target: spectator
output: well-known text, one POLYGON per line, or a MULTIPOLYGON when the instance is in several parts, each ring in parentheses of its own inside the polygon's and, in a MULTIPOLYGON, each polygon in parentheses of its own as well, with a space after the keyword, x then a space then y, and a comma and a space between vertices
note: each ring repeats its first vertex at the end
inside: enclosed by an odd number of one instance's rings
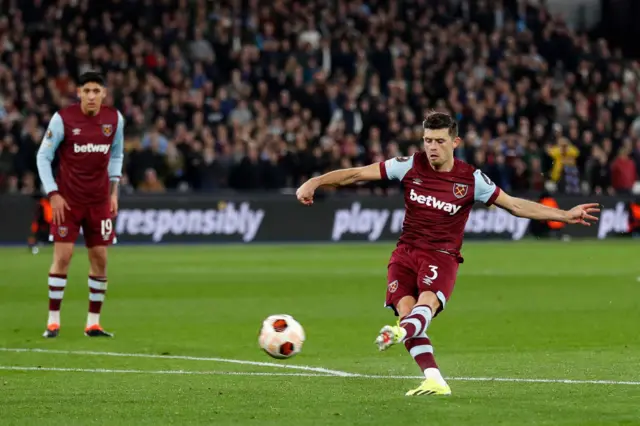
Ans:
POLYGON ((580 153, 578 149, 573 145, 571 143, 568 138, 560 137, 556 145, 552 146, 547 149, 547 153, 552 160, 552 167, 550 175, 551 179, 556 182, 559 182, 564 175, 568 173, 573 176, 577 171, 577 159, 580 153))
MULTIPOLYGON (((164 178, 168 173, 167 157, 162 155, 160 148, 161 144, 161 140, 157 134, 152 134, 149 139, 149 144, 145 149, 141 150, 137 148, 130 153, 129 168, 129 173, 135 186, 144 179, 143 173, 147 174, 148 169, 153 169, 155 173, 164 178)), ((168 146, 168 142, 165 148, 165 153, 168 146)))
POLYGON ((203 32, 201 28, 196 28, 194 32, 194 38, 189 45, 191 57, 194 61, 211 61, 215 60, 215 54, 212 46, 210 42, 204 38, 203 32))
POLYGON ((253 143, 249 143, 246 149, 246 153, 242 157, 241 161, 237 164, 231 172, 231 185, 234 189, 243 190, 256 190, 260 188, 261 184, 261 166, 257 147, 253 143))
POLYGON ((24 176, 22 182, 22 187, 20 192, 25 195, 31 195, 35 194, 37 189, 36 184, 35 175, 31 172, 27 172, 24 176))
POLYGON ((607 155, 603 149, 597 146, 594 146, 592 157, 590 161, 590 184, 591 192, 599 195, 612 192, 610 167, 609 167, 607 155))
POLYGON ((530 161, 529 185, 529 189, 539 192, 544 191, 544 175, 542 169, 541 161, 539 157, 533 157, 530 161))
MULTIPOLYGON (((167 153, 165 162, 167 175, 164 181, 166 182, 166 186, 170 188, 177 188, 182 180, 185 168, 183 156, 181 154, 174 143, 168 143, 166 153, 167 153)), ((163 164, 159 161, 158 167, 162 168, 163 164)))
POLYGON ((229 121, 235 126, 245 126, 249 124, 253 119, 253 115, 248 107, 246 100, 240 100, 237 107, 230 113, 229 117, 229 121))
POLYGON ((17 176, 13 175, 10 175, 6 181, 6 185, 5 192, 11 194, 15 194, 20 192, 19 187, 19 181, 17 176))
POLYGON ((210 192, 227 186, 227 177, 229 174, 229 163, 221 160, 213 147, 208 147, 204 149, 203 157, 203 161, 199 170, 200 174, 201 189, 206 192, 210 192))
POLYGON ((8 186, 8 181, 11 177, 15 176, 15 160, 16 146, 13 144, 11 136, 6 136, 4 141, 0 142, 0 185, 4 186, 8 186))
POLYGON ((142 141, 142 147, 147 148, 153 145, 155 146, 154 150, 161 154, 165 154, 169 143, 167 136, 163 133, 166 128, 166 122, 164 117, 158 117, 152 129, 143 136, 142 141))
POLYGON ((620 148, 620 150, 616 159, 611 163, 611 183, 613 188, 617 193, 624 194, 630 194, 636 180, 638 179, 636 167, 634 161, 629 156, 629 151, 627 147, 620 148))
POLYGON ((265 153, 262 163, 262 184, 265 190, 273 190, 285 187, 286 183, 286 173, 278 154, 275 150, 270 150, 265 153))
POLYGON ((135 189, 130 183, 128 175, 124 173, 121 178, 119 184, 119 190, 121 194, 125 194, 130 195, 134 193, 135 193, 135 189))
POLYGON ((151 168, 145 170, 144 176, 144 180, 138 185, 138 189, 140 192, 151 193, 160 193, 165 192, 165 187, 159 179, 155 170, 151 168))

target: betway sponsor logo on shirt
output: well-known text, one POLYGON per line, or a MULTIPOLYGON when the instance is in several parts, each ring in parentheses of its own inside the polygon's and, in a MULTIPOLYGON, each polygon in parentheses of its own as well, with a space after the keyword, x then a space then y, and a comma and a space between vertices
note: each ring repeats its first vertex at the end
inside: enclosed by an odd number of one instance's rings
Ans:
MULTIPOLYGON (((370 241, 378 241, 384 233, 386 238, 398 236, 402 230, 405 213, 405 209, 385 209, 363 208, 360 203, 354 202, 349 209, 340 209, 335 212, 331 239, 335 241, 343 240, 350 235, 366 237, 370 241)), ((515 240, 521 239, 527 232, 530 220, 516 217, 499 208, 475 209, 471 211, 465 227, 465 234, 503 235, 515 240)), ((425 196, 423 201, 419 198, 415 201, 434 204, 434 196, 429 202, 425 196)), ((443 205, 451 203, 436 203, 443 209, 449 208, 443 205)), ((455 211, 451 207, 451 212, 455 211)))
POLYGON ((426 206, 430 207, 447 212, 451 215, 455 215, 459 211, 462 206, 457 205, 439 200, 431 195, 426 196, 417 194, 414 189, 411 189, 410 194, 410 200, 426 206))
POLYGON ((175 236, 239 235, 245 243, 254 240, 266 212, 260 209, 255 210, 250 207, 249 203, 244 202, 237 206, 233 203, 226 204, 220 209, 144 209, 124 209, 119 211, 116 224, 116 234, 126 239, 126 235, 148 235, 153 242, 161 242, 168 237, 175 236))
POLYGON ((73 148, 74 146, 74 153, 98 153, 107 154, 110 149, 110 144, 94 144, 92 143, 80 145, 81 144, 74 143, 73 148))

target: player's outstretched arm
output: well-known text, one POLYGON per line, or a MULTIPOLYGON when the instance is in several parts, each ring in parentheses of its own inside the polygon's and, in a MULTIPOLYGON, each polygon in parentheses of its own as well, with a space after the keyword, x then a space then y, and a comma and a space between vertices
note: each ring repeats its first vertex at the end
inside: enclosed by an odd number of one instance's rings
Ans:
POLYGON ((323 186, 344 186, 363 181, 373 181, 383 179, 381 168, 379 163, 375 163, 367 166, 343 169, 333 171, 310 179, 297 189, 296 194, 299 201, 305 205, 309 205, 313 203, 313 198, 315 190, 323 186))
POLYGON ((582 204, 572 208, 571 210, 564 210, 546 206, 535 202, 511 196, 501 190, 495 201, 495 204, 517 216, 535 220, 550 221, 557 221, 572 224, 579 224, 587 226, 591 225, 590 221, 597 221, 598 217, 591 215, 600 212, 599 204, 595 203, 582 204))

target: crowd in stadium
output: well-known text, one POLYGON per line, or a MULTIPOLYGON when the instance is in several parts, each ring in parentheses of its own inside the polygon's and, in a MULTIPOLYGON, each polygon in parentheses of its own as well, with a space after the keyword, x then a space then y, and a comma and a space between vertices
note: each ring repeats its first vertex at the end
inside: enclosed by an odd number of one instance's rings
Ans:
POLYGON ((52 113, 76 100, 74 79, 88 69, 102 70, 108 79, 109 102, 125 116, 126 160, 122 187, 125 192, 160 192, 170 190, 216 191, 226 188, 241 190, 270 190, 295 187, 306 178, 335 168, 355 166, 415 152, 421 145, 423 115, 430 108, 451 112, 459 122, 463 142, 455 155, 481 169, 506 191, 542 190, 550 181, 561 192, 628 193, 640 176, 640 61, 624 59, 620 51, 599 40, 572 32, 563 20, 524 1, 461 1, 455 8, 445 1, 387 1, 338 0, 335 10, 324 1, 262 0, 235 1, 133 0, 105 1, 71 0, 20 2, 1 2, 0 19, 0 192, 33 193, 39 185, 34 157, 52 113))

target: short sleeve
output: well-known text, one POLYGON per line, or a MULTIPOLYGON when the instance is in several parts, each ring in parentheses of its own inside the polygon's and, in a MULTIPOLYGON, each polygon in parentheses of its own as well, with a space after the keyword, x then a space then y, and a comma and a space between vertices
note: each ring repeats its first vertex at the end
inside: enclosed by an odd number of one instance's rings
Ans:
POLYGON ((474 188, 474 200, 482 202, 488 205, 492 205, 498 196, 500 192, 500 188, 493 182, 480 170, 476 170, 473 175, 475 183, 474 188))
POLYGON ((413 156, 409 157, 396 157, 385 161, 380 163, 381 175, 383 179, 393 180, 397 180, 401 181, 408 172, 413 166, 414 157, 413 156))

